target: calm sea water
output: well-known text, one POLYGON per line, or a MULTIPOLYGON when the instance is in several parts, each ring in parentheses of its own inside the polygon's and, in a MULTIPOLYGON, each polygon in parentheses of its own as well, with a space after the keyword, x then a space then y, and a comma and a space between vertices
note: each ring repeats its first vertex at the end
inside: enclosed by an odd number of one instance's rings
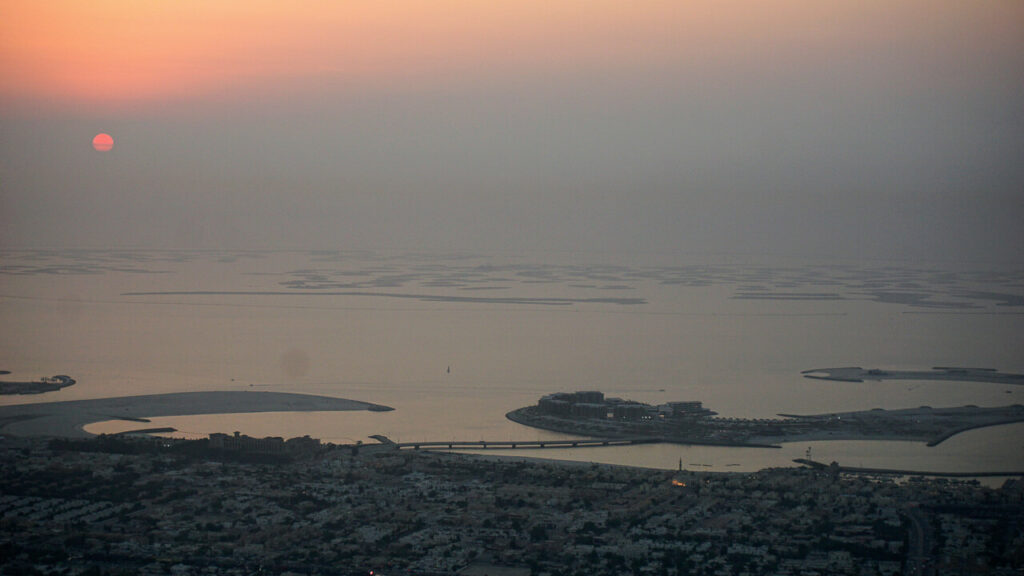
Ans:
MULTIPOLYGON (((1009 372, 1024 371, 1024 271, 928 263, 822 262, 734 257, 614 257, 591 255, 426 255, 336 252, 167 252, 33 251, 0 253, 0 366, 11 380, 67 373, 79 381, 74 387, 40 396, 1 397, 3 404, 198 390, 268 390, 324 394, 389 405, 395 412, 287 413, 158 418, 152 426, 174 426, 186 438, 237 430, 253 436, 312 436, 345 443, 381 433, 395 440, 539 439, 558 436, 508 422, 503 414, 551 392, 591 389, 648 403, 698 399, 723 416, 752 417, 915 406, 1003 405, 1021 402, 1024 388, 980 383, 893 381, 854 384, 803 379, 800 371, 837 365, 920 370, 940 365, 990 367, 1009 372)), ((778 450, 670 446, 523 452, 514 454, 670 468, 735 471, 789 464, 811 447, 813 458, 853 465, 959 471, 1024 469, 1024 425, 1011 425, 968 432, 934 448, 910 442, 824 442, 789 444, 778 450)), ((136 423, 113 422, 93 425, 89 430, 110 432, 138 427, 136 423)))

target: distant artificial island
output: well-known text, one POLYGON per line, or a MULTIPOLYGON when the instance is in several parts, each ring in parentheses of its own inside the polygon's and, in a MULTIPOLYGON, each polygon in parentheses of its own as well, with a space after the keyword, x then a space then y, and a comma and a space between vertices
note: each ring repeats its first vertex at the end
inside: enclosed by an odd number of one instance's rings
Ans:
POLYGON ((777 443, 824 440, 898 440, 921 441, 932 447, 959 433, 972 429, 1024 421, 1024 406, 1018 405, 989 408, 970 406, 947 408, 922 407, 897 410, 875 410, 809 415, 778 414, 782 418, 770 419, 721 418, 697 401, 670 402, 656 406, 633 401, 606 397, 601 391, 556 392, 540 398, 537 404, 508 412, 507 418, 520 424, 561 433, 619 439, 642 439, 647 442, 752 447, 779 447, 777 443))
POLYGON ((814 369, 801 372, 806 378, 847 382, 863 382, 867 380, 877 381, 888 380, 935 380, 976 382, 1019 385, 1024 385, 1024 374, 1003 373, 991 368, 952 367, 938 366, 929 371, 909 371, 874 369, 866 369, 859 367, 849 367, 814 369))
POLYGON ((125 420, 145 423, 149 417, 236 413, 332 411, 368 410, 373 411, 392 411, 391 407, 340 398, 303 394, 257 391, 208 391, 204 392, 190 392, 0 406, 0 432, 23 436, 91 437, 84 429, 87 424, 112 420, 125 420))
MULTIPOLYGON (((77 382, 68 375, 57 375, 52 377, 43 377, 38 380, 26 382, 6 381, 0 381, 0 395, 15 395, 38 394, 54 391, 73 385, 77 382)), ((9 375, 10 371, 2 370, 0 375, 9 375)))
MULTIPOLYGON (((680 444, 778 448, 780 443, 825 440, 894 440, 921 441, 932 447, 959 433, 976 428, 1024 422, 1024 405, 980 408, 973 406, 934 408, 927 406, 893 410, 877 408, 871 410, 807 415, 779 414, 779 418, 758 419, 722 418, 698 401, 670 402, 656 406, 604 395, 601 391, 557 392, 540 398, 536 405, 509 411, 505 417, 523 425, 587 438, 564 440, 566 447, 664 442, 680 444)), ((390 411, 391 407, 340 398, 292 393, 244 391, 204 391, 0 406, 0 432, 21 436, 89 437, 84 427, 95 422, 121 420, 148 423, 150 417, 239 413, 367 410, 390 411)), ((894 371, 846 367, 807 370, 801 373, 807 378, 845 382, 892 379, 951 380, 1024 385, 1024 375, 1003 373, 987 368, 936 367, 931 371, 894 371)), ((528 447, 529 442, 454 441, 396 444, 381 436, 372 436, 387 447, 406 448, 528 447)), ((54 391, 76 383, 70 376, 57 376, 30 383, 0 382, 21 394, 54 391)), ((155 433, 174 432, 169 428, 142 428, 129 433, 155 433)), ((543 441, 538 447, 552 447, 559 442, 543 441)))

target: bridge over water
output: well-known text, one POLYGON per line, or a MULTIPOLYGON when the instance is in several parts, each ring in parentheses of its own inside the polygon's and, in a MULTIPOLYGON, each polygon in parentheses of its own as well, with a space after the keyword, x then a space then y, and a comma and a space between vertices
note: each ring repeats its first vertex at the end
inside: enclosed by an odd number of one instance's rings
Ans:
MULTIPOLYGON (((599 439, 589 438, 563 439, 528 441, 489 441, 485 440, 469 441, 439 441, 405 442, 396 443, 388 440, 381 443, 393 445, 396 449, 429 450, 502 449, 500 450, 517 449, 574 448, 613 446, 622 446, 663 442, 662 438, 646 437, 633 437, 631 438, 599 439)), ((384 437, 374 437, 380 440, 384 437)))

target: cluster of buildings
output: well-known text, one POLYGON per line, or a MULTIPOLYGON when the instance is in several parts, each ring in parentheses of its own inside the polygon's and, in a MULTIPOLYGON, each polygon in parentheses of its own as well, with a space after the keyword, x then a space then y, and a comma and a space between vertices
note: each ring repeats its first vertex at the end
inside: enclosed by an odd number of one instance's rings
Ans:
POLYGON ((672 402, 656 406, 611 397, 607 398, 599 391, 578 391, 576 392, 560 392, 544 396, 538 401, 537 408, 540 413, 555 416, 592 419, 610 419, 628 421, 659 420, 682 418, 694 418, 711 416, 716 413, 703 407, 700 401, 688 401, 672 402))
POLYGON ((968 482, 874 478, 807 469, 779 469, 729 474, 675 472, 589 464, 565 464, 394 450, 352 450, 326 445, 316 452, 273 463, 218 458, 222 448, 201 453, 175 442, 158 452, 120 453, 89 451, 81 444, 51 444, 44 440, 4 439, 0 443, 0 574, 220 575, 265 574, 417 574, 423 576, 490 574, 591 576, 629 574, 744 576, 768 574, 783 576, 976 573, 1008 576, 1024 570, 1024 486, 1011 480, 999 490, 968 482))
POLYGON ((274 437, 256 438, 241 434, 236 431, 231 435, 220 433, 213 433, 209 435, 209 445, 211 449, 240 452, 263 454, 288 454, 312 452, 318 450, 321 446, 320 440, 307 436, 292 438, 286 440, 281 437, 274 437))

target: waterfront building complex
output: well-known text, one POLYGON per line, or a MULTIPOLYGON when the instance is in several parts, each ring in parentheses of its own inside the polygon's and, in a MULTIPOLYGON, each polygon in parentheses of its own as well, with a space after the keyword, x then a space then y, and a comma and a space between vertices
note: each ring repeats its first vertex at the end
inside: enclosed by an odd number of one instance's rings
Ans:
POLYGON ((711 416, 716 413, 704 408, 701 401, 688 401, 672 402, 656 406, 612 397, 606 398, 601 391, 555 392, 543 397, 538 401, 538 411, 543 414, 559 416, 570 416, 575 418, 604 419, 634 421, 681 418, 694 418, 711 416))

